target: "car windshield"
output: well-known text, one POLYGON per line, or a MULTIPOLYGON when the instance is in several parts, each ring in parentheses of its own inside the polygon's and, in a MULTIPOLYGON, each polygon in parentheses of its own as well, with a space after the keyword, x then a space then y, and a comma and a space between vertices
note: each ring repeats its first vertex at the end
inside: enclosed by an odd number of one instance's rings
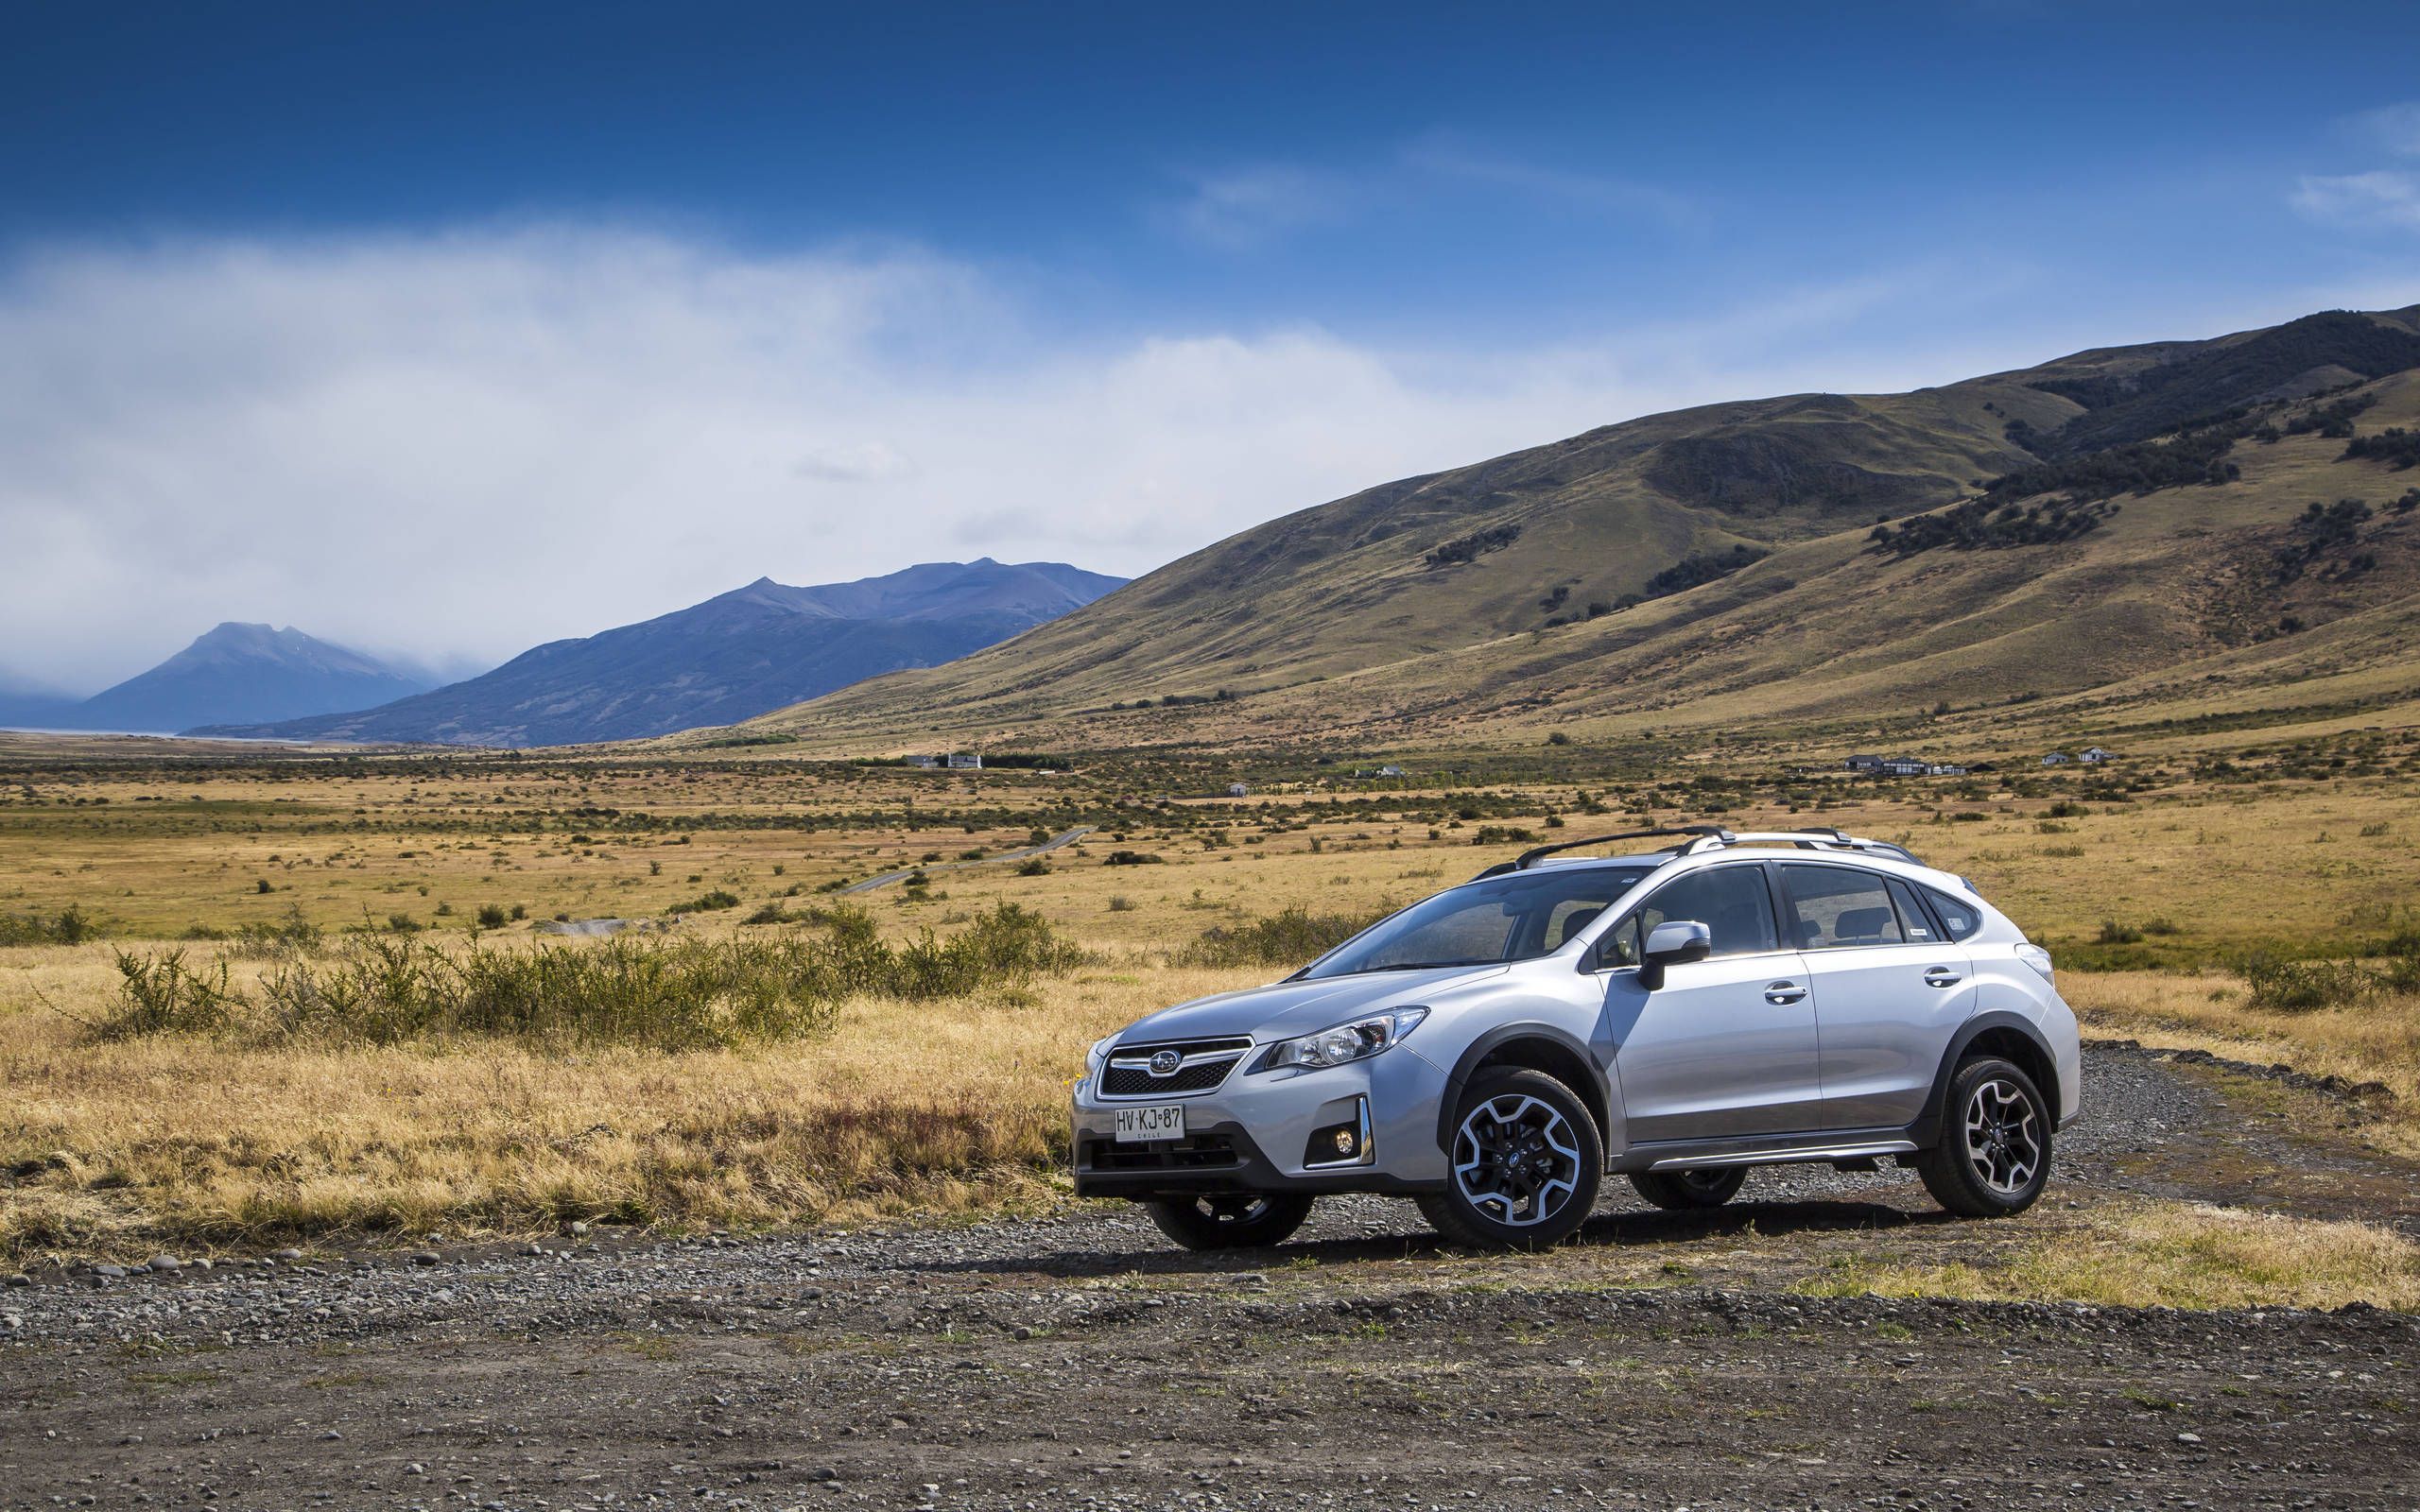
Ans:
POLYGON ((1306 980, 1373 971, 1500 963, 1540 956, 1561 947, 1652 870, 1646 867, 1558 867, 1483 880, 1441 893, 1385 919, 1299 973, 1306 980))

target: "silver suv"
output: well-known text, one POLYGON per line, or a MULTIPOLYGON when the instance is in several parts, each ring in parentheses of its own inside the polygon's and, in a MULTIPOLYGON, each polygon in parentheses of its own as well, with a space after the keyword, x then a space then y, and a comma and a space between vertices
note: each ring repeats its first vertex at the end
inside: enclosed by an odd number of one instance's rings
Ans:
POLYGON ((1801 1162, 1873 1171, 1886 1159, 1915 1169, 1941 1206, 1968 1217, 2014 1214, 2033 1203, 2048 1177, 2054 1134, 2076 1118, 2081 1090, 2077 1022, 2053 987, 2051 959, 1962 878, 1926 868, 1901 847, 1828 831, 1743 833, 1694 826, 1541 847, 1386 919, 1276 985, 1191 1001, 1150 1016, 1093 1046, 1072 1099, 1076 1192, 1141 1201, 1171 1238, 1192 1248, 1276 1244, 1300 1226, 1318 1194, 1373 1192, 1410 1195, 1443 1235, 1468 1246, 1536 1247, 1566 1238, 1588 1217, 1609 1170, 1659 1208, 1702 1209, 1729 1201, 1754 1165, 1801 1162), (1651 836, 1679 842, 1644 854, 1578 859, 1560 852, 1651 836))

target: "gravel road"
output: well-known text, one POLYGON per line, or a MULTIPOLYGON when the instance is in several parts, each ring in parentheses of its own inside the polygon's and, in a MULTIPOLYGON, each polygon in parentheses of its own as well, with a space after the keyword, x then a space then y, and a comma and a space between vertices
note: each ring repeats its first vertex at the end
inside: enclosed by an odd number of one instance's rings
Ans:
POLYGON ((2052 1196, 2028 1219, 1990 1226, 1942 1221, 1903 1174, 1759 1173, 1738 1205, 1709 1216, 1653 1213, 1619 1193, 1575 1245, 1548 1257, 1465 1257, 1435 1246, 1407 1205, 1376 1198, 1325 1202, 1302 1240, 1278 1249, 1207 1259, 1173 1251, 1128 1209, 1088 1206, 1038 1220, 673 1241, 599 1231, 545 1242, 247 1261, 119 1277, 45 1268, 0 1293, 0 1506, 570 1508, 631 1506, 1265 1507, 2408 1507, 2420 1503, 2420 1319, 2368 1310, 2223 1314, 1811 1298, 1789 1288, 1858 1258, 1985 1259, 2122 1192, 2201 1196, 2326 1214, 2420 1222, 2413 1173, 2263 1112, 2257 1084, 2135 1051, 2094 1051, 2089 1116, 2065 1139, 2052 1196))

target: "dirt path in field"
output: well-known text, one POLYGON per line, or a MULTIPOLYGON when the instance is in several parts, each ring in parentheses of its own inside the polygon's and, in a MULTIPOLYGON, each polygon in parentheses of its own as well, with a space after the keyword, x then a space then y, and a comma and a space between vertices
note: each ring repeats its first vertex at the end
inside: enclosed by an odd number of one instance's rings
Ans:
POLYGON ((1074 842, 1093 831, 1091 826, 1080 826, 1058 834, 1042 843, 1011 850, 977 860, 937 862, 897 869, 854 883, 838 889, 843 895, 871 891, 904 880, 920 872, 927 874, 1026 859, 1050 852, 1074 842))
POLYGON ((0 1506, 571 1508, 621 1506, 1146 1507, 2410 1507, 2420 1502, 2420 1319, 2373 1311, 2227 1313, 1820 1299, 1790 1289, 1862 1260, 1986 1262, 2135 1192, 2415 1223, 2413 1172, 2354 1149, 2263 1083, 2132 1051, 2092 1053, 2093 1112, 2067 1136, 2051 1197, 2025 1218, 1996 1225, 1942 1221, 1902 1174, 1760 1173, 1735 1209, 1682 1217, 1611 1199, 1579 1244, 1546 1257, 1469 1257, 1437 1248, 1405 1204, 1368 1198, 1325 1203, 1301 1242, 1222 1258, 1175 1253, 1129 1209, 1085 1208, 1036 1221, 674 1242, 596 1234, 539 1246, 453 1247, 109 1280, 47 1269, 1 1296, 0 1506))

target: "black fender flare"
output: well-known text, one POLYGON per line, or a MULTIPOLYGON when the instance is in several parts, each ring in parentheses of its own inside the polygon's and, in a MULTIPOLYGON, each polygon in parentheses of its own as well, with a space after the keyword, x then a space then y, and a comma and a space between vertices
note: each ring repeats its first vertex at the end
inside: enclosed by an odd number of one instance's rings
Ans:
POLYGON ((2038 1024, 2011 1010, 1990 1010, 1972 1017, 1960 1025, 1945 1051, 1922 1112, 1908 1126, 1906 1137, 1920 1147, 1928 1148, 1938 1141, 1945 1096, 1949 1081, 1973 1042, 1986 1033, 2003 1029, 2016 1031, 2036 1048, 2044 1064, 2051 1069, 2049 1083, 2039 1088, 2049 1103, 2052 1122, 2056 1122, 2061 1093, 2056 1082, 2057 1057, 2038 1024))
POLYGON ((1610 1148, 1612 1134, 1607 1126, 1614 1101, 1610 1078, 1587 1044, 1564 1029, 1538 1021, 1498 1024, 1473 1040, 1454 1064, 1440 1097, 1436 1135, 1439 1147, 1450 1155, 1454 1129, 1454 1115, 1466 1084, 1487 1058, 1509 1042, 1531 1039, 1547 1040, 1572 1057, 1585 1071, 1591 1084, 1575 1087, 1597 1123, 1599 1144, 1610 1148))

